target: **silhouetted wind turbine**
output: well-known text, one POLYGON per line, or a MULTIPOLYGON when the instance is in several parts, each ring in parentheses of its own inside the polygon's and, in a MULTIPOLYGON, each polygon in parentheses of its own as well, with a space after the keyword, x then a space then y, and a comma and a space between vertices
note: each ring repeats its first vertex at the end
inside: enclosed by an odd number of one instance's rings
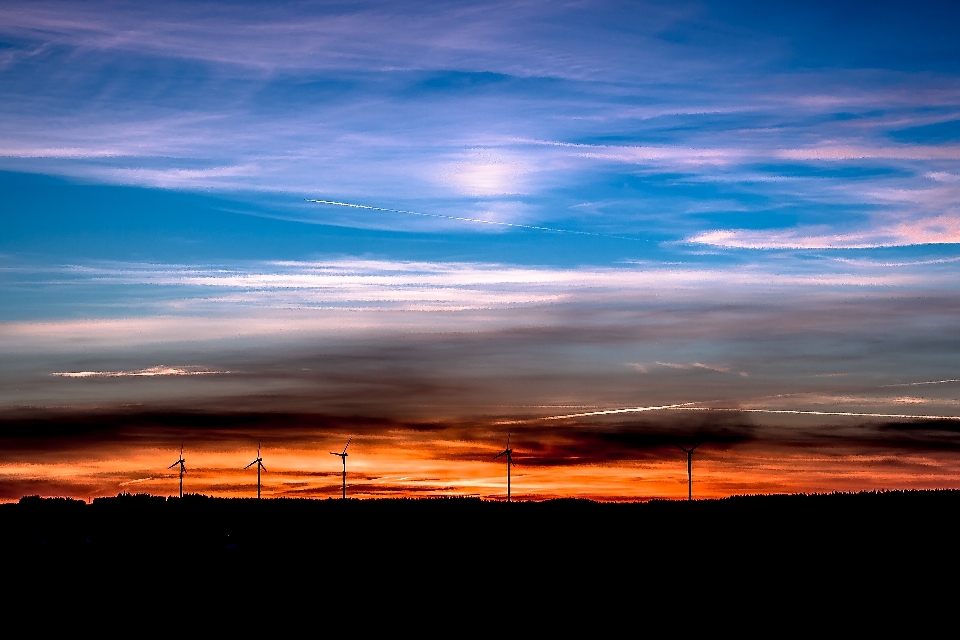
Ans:
POLYGON ((346 475, 345 460, 347 456, 348 458, 347 449, 352 440, 352 436, 348 441, 346 445, 341 453, 329 452, 333 455, 340 456, 343 464, 342 483, 342 499, 345 499, 345 485, 346 475))
POLYGON ((494 460, 506 455, 507 471, 507 501, 511 502, 511 466, 515 466, 512 460, 512 450, 510 447, 510 433, 508 433, 508 438, 506 447, 504 451, 494 457, 494 460))
POLYGON ((675 445, 687 454, 688 489, 688 501, 692 501, 692 455, 695 449, 701 446, 702 442, 701 442, 688 449, 679 445, 675 445))
POLYGON ((257 471, 258 475, 257 482, 257 498, 260 499, 261 495, 261 470, 266 471, 265 467, 262 463, 262 459, 260 453, 262 441, 258 445, 258 450, 257 457, 254 461, 247 465, 244 469, 247 469, 255 464, 257 465, 257 471))
POLYGON ((181 450, 179 460, 168 467, 170 469, 178 465, 180 466, 179 473, 180 488, 179 489, 180 498, 184 497, 183 496, 183 476, 186 471, 185 466, 185 461, 183 457, 183 446, 181 446, 181 450))

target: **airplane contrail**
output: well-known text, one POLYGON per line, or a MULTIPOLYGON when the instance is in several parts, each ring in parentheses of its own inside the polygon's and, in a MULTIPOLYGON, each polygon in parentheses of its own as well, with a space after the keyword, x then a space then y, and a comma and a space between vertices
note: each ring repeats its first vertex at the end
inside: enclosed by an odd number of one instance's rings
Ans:
POLYGON ((132 484, 139 483, 155 479, 152 477, 148 477, 146 478, 141 478, 119 483, 118 487, 119 486, 124 486, 132 484))
POLYGON ((474 223, 551 232, 611 238, 626 240, 635 240, 631 238, 599 233, 552 228, 490 220, 417 212, 350 203, 313 199, 306 199, 307 202, 361 209, 405 214, 418 216, 438 218, 474 223))
POLYGON ((869 413, 865 412, 840 412, 793 410, 755 409, 729 408, 688 407, 686 408, 678 408, 673 410, 715 411, 730 412, 744 412, 778 414, 810 415, 827 416, 872 417, 912 419, 933 419, 960 420, 960 416, 901 414, 869 413))
POLYGON ((857 412, 836 412, 807 410, 722 408, 702 407, 695 407, 696 402, 689 402, 669 405, 602 410, 597 411, 527 419, 523 420, 497 422, 497 424, 513 424, 546 420, 555 420, 616 414, 658 411, 704 411, 804 415, 860 417, 894 418, 905 419, 933 419, 960 420, 960 416, 900 414, 857 412))
POLYGON ((503 421, 495 423, 497 424, 516 424, 544 420, 558 420, 572 418, 585 417, 626 413, 634 413, 674 409, 696 404, 694 401, 686 403, 667 405, 613 409, 553 416, 510 421, 503 421))
POLYGON ((917 386, 926 385, 942 384, 949 383, 953 383, 960 382, 960 379, 944 379, 946 380, 930 381, 918 382, 883 385, 882 388, 897 387, 917 386))

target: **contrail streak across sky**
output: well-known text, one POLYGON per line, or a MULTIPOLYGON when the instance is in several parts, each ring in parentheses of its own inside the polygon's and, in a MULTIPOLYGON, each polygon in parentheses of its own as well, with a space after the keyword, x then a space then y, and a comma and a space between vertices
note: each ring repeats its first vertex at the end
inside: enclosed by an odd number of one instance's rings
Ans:
POLYGON ((497 422, 497 424, 516 424, 541 420, 557 420, 573 418, 628 413, 635 413, 684 408, 697 403, 690 402, 688 403, 643 407, 638 407, 615 409, 603 410, 546 417, 522 420, 497 422))
POLYGON ((912 386, 931 385, 951 383, 955 383, 960 382, 960 379, 946 379, 944 380, 930 381, 918 382, 884 385, 885 388, 892 387, 903 387, 912 386))
POLYGON ((591 232, 562 229, 489 220, 410 211, 333 201, 314 199, 307 199, 308 202, 368 210, 398 213, 426 217, 438 218, 466 222, 542 231, 610 238, 629 240, 632 238, 591 232))
POLYGON ((724 412, 736 412, 778 414, 832 416, 867 417, 911 419, 935 419, 960 420, 960 416, 928 415, 875 413, 859 412, 836 412, 805 410, 748 409, 732 408, 686 407, 669 408, 673 410, 711 411, 724 412))
MULTIPOLYGON (((837 412, 808 410, 719 408, 690 406, 696 404, 695 402, 657 406, 614 409, 529 419, 509 422, 513 423, 530 422, 540 420, 557 420, 584 417, 667 410, 680 411, 705 411, 801 415, 830 416, 867 417, 909 419, 933 419, 960 420, 960 416, 900 414, 857 412, 837 412)), ((498 424, 508 424, 506 421, 498 424)))

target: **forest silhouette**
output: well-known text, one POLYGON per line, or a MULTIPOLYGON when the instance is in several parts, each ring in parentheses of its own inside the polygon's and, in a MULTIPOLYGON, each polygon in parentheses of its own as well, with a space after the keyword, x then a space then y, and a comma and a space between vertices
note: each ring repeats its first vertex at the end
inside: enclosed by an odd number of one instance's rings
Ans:
POLYGON ((397 585, 429 589, 475 589, 500 583, 508 572, 531 588, 559 590, 611 589, 627 581, 631 593, 657 588, 686 589, 689 580, 751 585, 751 590, 795 580, 816 580, 822 589, 875 588, 903 580, 924 582, 956 565, 952 525, 960 503, 960 490, 935 490, 734 497, 714 500, 607 503, 570 499, 505 503, 474 498, 314 499, 218 498, 187 494, 183 498, 125 494, 86 502, 63 498, 26 497, 15 503, 0 505, 0 539, 9 571, 31 584, 49 584, 50 578, 87 585, 98 580, 114 585, 171 572, 173 567, 187 567, 197 580, 230 589, 243 582, 255 566, 264 579, 326 585, 350 590, 397 585))

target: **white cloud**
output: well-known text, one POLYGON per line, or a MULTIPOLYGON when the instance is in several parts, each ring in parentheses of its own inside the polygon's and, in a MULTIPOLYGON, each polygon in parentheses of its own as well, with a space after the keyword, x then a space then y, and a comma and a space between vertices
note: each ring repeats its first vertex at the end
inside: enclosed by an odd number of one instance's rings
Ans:
POLYGON ((125 168, 109 169, 105 173, 112 175, 116 181, 123 183, 142 184, 163 187, 204 186, 213 183, 222 178, 232 178, 255 175, 257 167, 250 165, 238 165, 200 169, 173 168, 169 169, 125 168))
MULTIPOLYGON (((825 260, 817 272, 745 265, 735 270, 677 266, 567 269, 526 267, 486 263, 437 263, 373 260, 341 260, 320 262, 258 262, 232 266, 107 263, 69 267, 52 274, 45 268, 45 278, 114 288, 120 301, 124 287, 151 286, 157 294, 149 308, 132 304, 128 317, 117 318, 114 304, 104 311, 105 318, 87 315, 87 319, 0 323, 0 346, 11 352, 34 348, 53 352, 74 346, 155 344, 171 342, 270 338, 290 339, 310 333, 344 336, 396 330, 440 331, 498 327, 567 325, 570 320, 565 310, 575 310, 579 322, 602 322, 618 309, 639 305, 657 315, 664 304, 756 303, 760 291, 765 301, 772 291, 779 297, 833 295, 839 290, 848 296, 876 287, 897 288, 920 285, 957 286, 954 273, 915 273, 913 267, 858 265, 825 260)), ((740 374, 730 364, 662 359, 659 365, 648 362, 625 363, 639 372, 661 366, 740 374)), ((157 375, 160 370, 67 372, 86 375, 157 375)), ((192 375, 198 368, 170 367, 170 374, 192 375)))
POLYGON ((955 183, 960 182, 960 175, 943 171, 927 172, 925 176, 933 180, 940 182, 955 183))
POLYGON ((657 361, 655 364, 659 366, 675 369, 686 370, 701 369, 721 373, 737 373, 741 376, 746 377, 749 375, 745 372, 734 372, 729 365, 721 364, 706 364, 701 362, 681 363, 674 363, 657 361))
POLYGON ((960 243, 960 216, 943 215, 921 218, 891 225, 887 225, 861 231, 841 233, 832 232, 828 227, 801 227, 785 230, 750 230, 736 229, 707 231, 688 238, 685 242, 732 248, 767 249, 799 249, 870 248, 927 244, 947 244, 960 243))

